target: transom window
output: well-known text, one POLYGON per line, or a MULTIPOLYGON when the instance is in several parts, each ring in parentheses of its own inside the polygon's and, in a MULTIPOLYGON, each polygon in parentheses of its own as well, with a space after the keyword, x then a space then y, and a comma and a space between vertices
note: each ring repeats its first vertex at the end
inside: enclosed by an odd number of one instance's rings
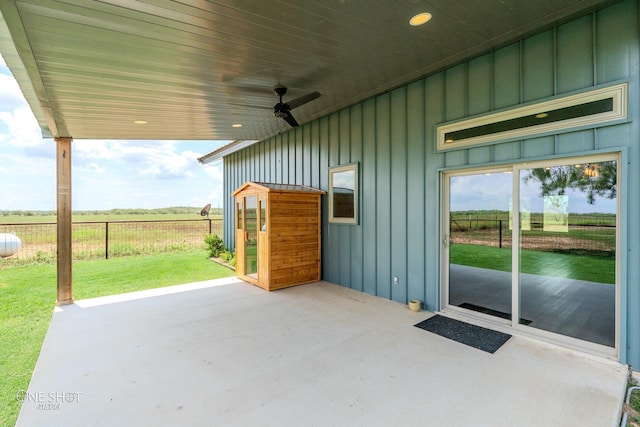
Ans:
POLYGON ((617 85, 572 95, 496 113, 437 126, 437 150, 446 150, 466 147, 472 145, 501 141, 550 132, 554 132, 627 119, 627 83, 617 85))

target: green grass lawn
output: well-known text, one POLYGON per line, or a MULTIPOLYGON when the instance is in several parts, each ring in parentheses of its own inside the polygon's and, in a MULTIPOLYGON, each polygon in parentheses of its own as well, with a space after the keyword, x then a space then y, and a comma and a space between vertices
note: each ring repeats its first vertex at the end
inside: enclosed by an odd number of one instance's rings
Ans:
MULTIPOLYGON (((628 408, 625 404, 625 410, 627 413, 627 422, 626 426, 631 426, 631 427, 640 425, 640 391, 634 390, 631 395, 628 408)), ((628 385, 629 387, 638 385, 633 383, 628 385)))
MULTIPOLYGON (((56 296, 56 266, 51 264, 41 264, 4 269, 0 270, 0 373, 0 423, 2 427, 14 426, 20 407, 15 397, 19 391, 27 389, 54 308, 56 296)), ((74 299, 78 300, 90 298, 232 276, 236 272, 210 261, 204 251, 189 252, 75 262, 73 266, 73 285, 74 299)))
MULTIPOLYGON (((522 250, 520 260, 521 272, 531 274, 544 275, 611 284, 615 284, 615 260, 610 258, 576 255, 528 250, 522 250)), ((465 265, 503 271, 511 271, 511 249, 465 244, 452 244, 450 250, 450 262, 454 264, 465 265)))

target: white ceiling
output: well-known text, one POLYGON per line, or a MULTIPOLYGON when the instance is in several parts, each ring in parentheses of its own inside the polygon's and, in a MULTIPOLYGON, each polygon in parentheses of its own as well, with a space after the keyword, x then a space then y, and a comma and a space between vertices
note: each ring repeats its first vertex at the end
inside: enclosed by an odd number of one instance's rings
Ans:
POLYGON ((396 87, 555 24, 613 2, 600 0, 233 0, 100 0, 0 0, 0 50, 19 83, 46 135, 99 139, 172 139, 183 140, 260 139, 288 129, 289 125, 271 114, 277 99, 272 90, 278 84, 289 87, 284 102, 316 90, 323 96, 292 111, 301 124, 396 87), (426 11, 433 15, 431 22, 418 28, 407 25, 412 14, 426 11), (133 124, 134 120, 148 121, 145 125, 133 124))

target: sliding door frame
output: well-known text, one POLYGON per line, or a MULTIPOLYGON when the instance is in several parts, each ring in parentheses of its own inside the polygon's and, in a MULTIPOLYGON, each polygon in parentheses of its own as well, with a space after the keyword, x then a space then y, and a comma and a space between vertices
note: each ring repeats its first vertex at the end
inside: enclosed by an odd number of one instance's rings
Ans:
POLYGON ((623 325, 621 321, 623 314, 621 300, 623 285, 627 278, 620 275, 623 270, 621 266, 626 265, 626 255, 622 247, 627 245, 622 240, 624 224, 624 190, 623 185, 625 174, 624 161, 625 153, 620 151, 611 151, 580 156, 557 157, 505 165, 441 170, 440 175, 441 200, 439 252, 440 256, 440 314, 511 334, 521 335, 598 356, 616 360, 620 360, 621 345, 627 345, 621 341, 623 325), (615 346, 611 347, 536 328, 519 323, 520 315, 520 214, 520 170, 583 163, 592 163, 616 160, 617 169, 616 192, 616 219, 615 300, 615 346), (454 306, 449 304, 449 276, 450 182, 451 177, 484 173, 498 173, 511 171, 513 180, 512 189, 512 211, 511 218, 513 231, 512 236, 512 319, 508 320, 454 306))

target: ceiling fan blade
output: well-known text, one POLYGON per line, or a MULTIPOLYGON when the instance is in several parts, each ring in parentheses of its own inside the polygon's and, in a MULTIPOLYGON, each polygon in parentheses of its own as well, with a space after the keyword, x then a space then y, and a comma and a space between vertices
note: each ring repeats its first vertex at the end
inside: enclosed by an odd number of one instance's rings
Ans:
POLYGON ((288 112, 288 114, 286 116, 282 117, 290 126, 294 127, 298 127, 299 125, 295 118, 294 118, 290 112, 288 112))
POLYGON ((321 96, 322 95, 318 92, 316 91, 303 96, 302 96, 291 101, 287 102, 289 109, 293 109, 298 107, 315 99, 321 96))

